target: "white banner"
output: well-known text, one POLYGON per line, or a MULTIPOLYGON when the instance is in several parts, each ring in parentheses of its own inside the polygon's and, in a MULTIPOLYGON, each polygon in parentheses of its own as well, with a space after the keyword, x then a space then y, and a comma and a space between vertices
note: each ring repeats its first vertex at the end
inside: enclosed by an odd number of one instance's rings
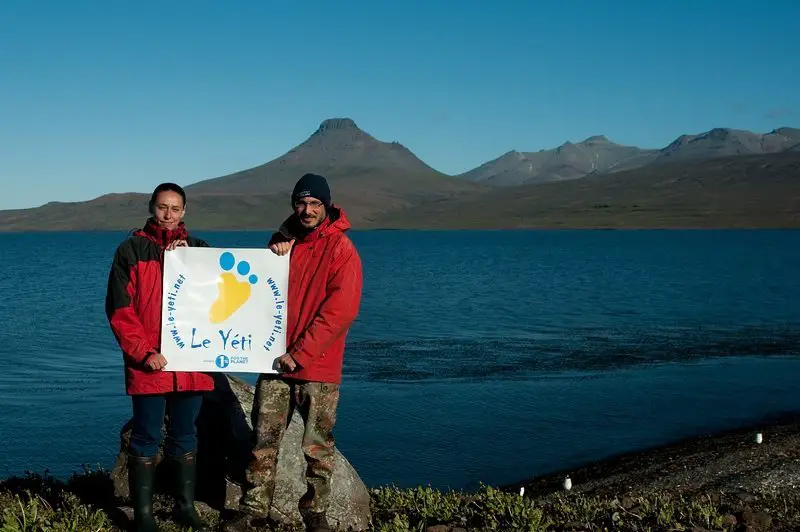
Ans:
POLYGON ((190 371, 244 373, 276 373, 275 360, 285 353, 286 333, 286 295, 288 283, 289 255, 279 256, 267 249, 231 249, 188 247, 165 252, 163 281, 162 318, 162 353, 167 360, 166 371, 190 371))

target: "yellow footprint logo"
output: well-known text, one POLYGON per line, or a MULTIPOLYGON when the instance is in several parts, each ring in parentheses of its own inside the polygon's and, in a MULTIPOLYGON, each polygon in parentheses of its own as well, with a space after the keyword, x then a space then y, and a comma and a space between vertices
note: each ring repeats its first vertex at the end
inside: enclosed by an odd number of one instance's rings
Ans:
POLYGON ((219 295, 210 308, 209 317, 211 323, 218 324, 226 320, 248 300, 251 294, 251 286, 257 283, 258 279, 256 275, 252 274, 244 281, 237 281, 235 274, 231 272, 235 265, 237 273, 245 277, 250 271, 250 266, 248 262, 242 261, 237 264, 235 257, 231 252, 225 252, 220 256, 219 263, 223 271, 218 282, 219 295))

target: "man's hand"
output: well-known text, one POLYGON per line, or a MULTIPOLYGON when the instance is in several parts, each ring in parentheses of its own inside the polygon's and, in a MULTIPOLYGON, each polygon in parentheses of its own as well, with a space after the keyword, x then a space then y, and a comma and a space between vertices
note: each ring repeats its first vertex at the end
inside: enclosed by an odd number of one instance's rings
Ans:
POLYGON ((187 241, 185 240, 177 240, 172 242, 165 248, 170 251, 175 249, 178 247, 187 247, 188 245, 187 241))
POLYGON ((160 352, 155 352, 150 355, 144 365, 151 370, 156 371, 163 369, 167 364, 167 360, 160 352))
POLYGON ((294 360, 291 355, 287 353, 283 355, 277 359, 277 363, 279 370, 287 373, 292 372, 297 368, 297 364, 294 360))
POLYGON ((294 239, 286 242, 281 242, 270 245, 268 248, 276 254, 280 256, 286 255, 291 249, 294 243, 294 239))

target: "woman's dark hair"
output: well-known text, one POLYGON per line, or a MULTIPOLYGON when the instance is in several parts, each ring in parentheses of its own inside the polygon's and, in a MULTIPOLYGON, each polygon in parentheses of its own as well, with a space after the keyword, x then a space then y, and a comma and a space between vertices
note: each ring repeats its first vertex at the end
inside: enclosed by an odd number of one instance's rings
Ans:
POLYGON ((150 205, 151 211, 154 206, 156 200, 159 193, 167 191, 178 193, 182 198, 185 207, 186 201, 186 196, 185 192, 182 187, 174 183, 162 183, 156 187, 152 194, 150 201, 150 205))

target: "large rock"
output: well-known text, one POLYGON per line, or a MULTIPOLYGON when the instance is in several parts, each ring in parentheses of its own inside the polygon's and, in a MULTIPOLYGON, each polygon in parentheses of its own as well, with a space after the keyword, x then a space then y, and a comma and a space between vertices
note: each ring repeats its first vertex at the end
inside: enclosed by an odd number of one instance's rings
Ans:
MULTIPOLYGON (((217 509, 238 509, 246 464, 250 460, 252 425, 250 417, 254 396, 254 388, 239 378, 223 374, 215 374, 215 391, 206 395, 198 421, 198 476, 197 499, 217 509)), ((276 488, 271 514, 290 525, 301 522, 298 503, 306 489, 305 476, 306 464, 301 445, 304 427, 301 416, 296 411, 280 445, 276 483, 276 488)), ((335 468, 331 484, 331 493, 328 520, 337 530, 367 530, 371 519, 369 493, 357 473, 337 448, 335 454, 335 468)), ((113 473, 116 497, 128 499, 126 452, 130 438, 130 421, 121 430, 121 447, 113 473)), ((163 480, 165 476, 159 465, 157 491, 168 492, 163 480)))

